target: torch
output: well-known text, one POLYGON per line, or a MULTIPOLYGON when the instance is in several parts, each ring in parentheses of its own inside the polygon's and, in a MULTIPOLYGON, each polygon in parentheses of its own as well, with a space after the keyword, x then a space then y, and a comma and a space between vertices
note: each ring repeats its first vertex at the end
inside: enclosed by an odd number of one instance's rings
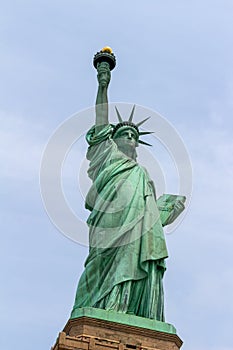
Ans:
POLYGON ((105 62, 109 64, 110 71, 111 70, 113 70, 115 68, 116 64, 116 59, 114 54, 113 53, 112 49, 109 47, 107 46, 103 48, 103 49, 96 53, 93 59, 93 64, 96 69, 97 69, 99 63, 105 62))

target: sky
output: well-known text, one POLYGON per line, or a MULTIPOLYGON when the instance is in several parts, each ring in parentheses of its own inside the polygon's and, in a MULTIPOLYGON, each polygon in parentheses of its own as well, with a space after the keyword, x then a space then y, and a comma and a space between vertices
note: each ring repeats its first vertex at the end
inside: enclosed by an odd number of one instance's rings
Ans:
MULTIPOLYGON (((157 112, 167 120, 179 134, 188 152, 193 170, 191 202, 182 221, 174 232, 166 234, 169 257, 164 281, 166 322, 173 324, 184 343, 182 349, 219 350, 233 350, 232 335, 233 317, 232 294, 233 287, 232 238, 233 159, 232 122, 233 102, 233 29, 232 25, 233 3, 229 0, 184 0, 170 1, 146 0, 142 3, 129 0, 124 2, 79 0, 57 1, 22 1, 2 2, 0 17, 0 41, 1 45, 0 66, 0 109, 1 127, 0 131, 1 179, 1 330, 0 345, 6 350, 15 348, 25 350, 50 349, 69 318, 73 304, 78 280, 83 270, 83 265, 88 253, 88 248, 69 239, 56 228, 46 213, 40 191, 39 177, 43 152, 54 131, 72 115, 78 115, 77 136, 94 122, 93 113, 84 121, 82 112, 94 106, 97 88, 96 72, 92 65, 92 56, 105 45, 111 46, 117 58, 117 67, 113 70, 109 91, 109 101, 116 103, 135 104, 157 112)), ((85 173, 87 165, 84 159, 86 144, 81 140, 71 148, 64 169, 64 190, 72 208, 85 220, 83 199, 87 186, 85 173), (80 182, 84 192, 81 197, 77 187, 80 182)), ((173 189, 171 169, 166 152, 159 145, 154 147, 154 158, 158 160, 165 180, 168 193, 173 189)), ((153 179, 156 185, 156 173, 152 170, 153 179)), ((139 120, 145 116, 138 115, 139 120)))

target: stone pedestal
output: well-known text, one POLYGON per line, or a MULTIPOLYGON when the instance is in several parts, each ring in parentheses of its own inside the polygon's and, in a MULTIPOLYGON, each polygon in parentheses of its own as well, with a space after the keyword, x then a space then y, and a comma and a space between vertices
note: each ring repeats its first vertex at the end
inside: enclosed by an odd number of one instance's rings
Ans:
POLYGON ((64 329, 60 334, 55 344, 50 350, 130 350, 134 349, 139 350, 179 350, 182 345, 182 341, 178 336, 174 327, 169 324, 132 315, 121 314, 116 312, 90 308, 83 308, 76 311, 75 317, 69 320, 64 329))

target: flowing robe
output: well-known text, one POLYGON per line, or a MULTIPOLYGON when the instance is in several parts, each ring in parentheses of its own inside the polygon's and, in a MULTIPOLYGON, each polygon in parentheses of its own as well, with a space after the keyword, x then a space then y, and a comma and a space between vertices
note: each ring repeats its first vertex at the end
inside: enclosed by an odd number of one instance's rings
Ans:
POLYGON ((164 235, 156 202, 154 186, 146 170, 135 161, 120 151, 112 138, 112 125, 107 125, 96 134, 93 126, 87 134, 87 140, 89 144, 87 158, 90 162, 88 173, 93 182, 86 198, 86 208, 92 211, 87 221, 89 228, 89 254, 85 263, 85 269, 79 281, 75 302, 71 317, 75 317, 75 309, 82 307, 93 307, 122 312, 164 321, 162 280, 165 269, 164 259, 168 257, 164 235))

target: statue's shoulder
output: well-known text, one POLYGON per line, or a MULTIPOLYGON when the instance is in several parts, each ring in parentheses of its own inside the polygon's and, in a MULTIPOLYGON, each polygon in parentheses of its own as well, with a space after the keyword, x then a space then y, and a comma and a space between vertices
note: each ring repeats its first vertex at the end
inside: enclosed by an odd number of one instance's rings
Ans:
POLYGON ((106 140, 111 138, 113 129, 113 125, 109 124, 101 126, 99 126, 93 125, 88 131, 86 135, 86 139, 89 145, 91 146, 96 145, 106 140))

